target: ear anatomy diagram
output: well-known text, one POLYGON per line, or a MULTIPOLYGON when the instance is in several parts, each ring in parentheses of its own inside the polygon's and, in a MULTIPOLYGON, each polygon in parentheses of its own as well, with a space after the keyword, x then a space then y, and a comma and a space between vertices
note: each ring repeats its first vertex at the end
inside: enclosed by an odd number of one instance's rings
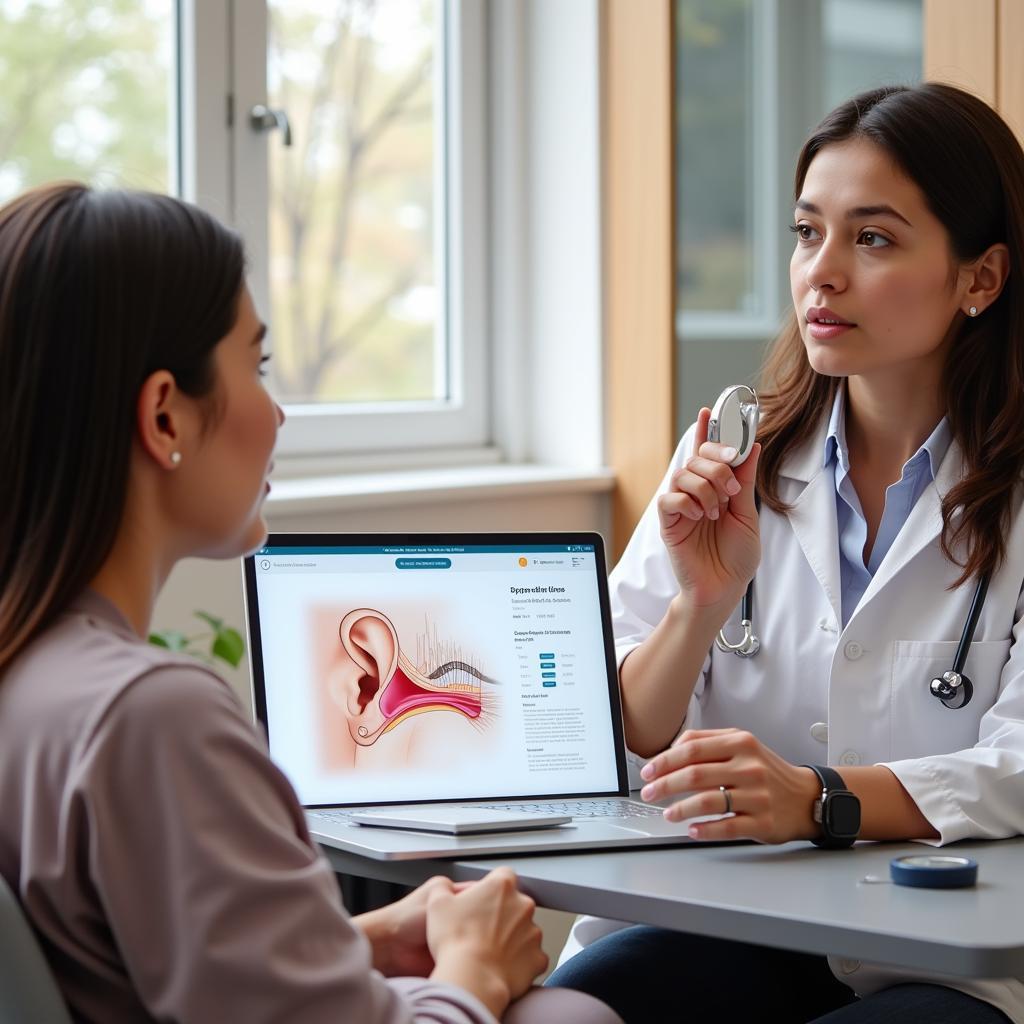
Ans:
POLYGON ((417 636, 415 665, 401 648, 396 627, 385 614, 376 609, 360 608, 346 613, 339 626, 339 639, 355 669, 345 683, 331 685, 331 697, 348 712, 348 726, 351 737, 360 746, 370 746, 404 721, 418 714, 445 711, 460 714, 478 729, 484 729, 497 710, 497 699, 484 688, 498 683, 486 676, 455 642, 441 640, 427 619, 424 633, 417 636))

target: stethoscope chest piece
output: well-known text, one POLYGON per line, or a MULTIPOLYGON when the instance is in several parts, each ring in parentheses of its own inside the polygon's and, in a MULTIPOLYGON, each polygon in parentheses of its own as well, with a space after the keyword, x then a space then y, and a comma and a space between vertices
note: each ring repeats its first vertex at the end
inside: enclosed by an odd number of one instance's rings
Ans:
POLYGON ((930 692, 946 706, 951 709, 959 709, 967 705, 973 697, 974 688, 971 679, 959 672, 951 670, 944 673, 941 677, 933 678, 930 683, 930 692))
POLYGON ((951 669, 930 681, 928 691, 946 707, 954 710, 965 707, 972 699, 974 691, 973 683, 963 672, 986 597, 991 578, 991 573, 984 573, 979 580, 957 649, 951 669))

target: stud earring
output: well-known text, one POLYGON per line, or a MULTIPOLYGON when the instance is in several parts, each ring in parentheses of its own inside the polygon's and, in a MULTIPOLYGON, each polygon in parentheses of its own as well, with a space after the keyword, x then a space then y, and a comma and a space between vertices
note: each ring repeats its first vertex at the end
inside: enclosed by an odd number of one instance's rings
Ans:
POLYGON ((972 317, 978 316, 978 308, 973 305, 969 307, 968 313, 972 317))
POLYGON ((181 463, 182 457, 181 453, 178 451, 174 451, 170 453, 169 459, 173 467, 177 467, 181 463))

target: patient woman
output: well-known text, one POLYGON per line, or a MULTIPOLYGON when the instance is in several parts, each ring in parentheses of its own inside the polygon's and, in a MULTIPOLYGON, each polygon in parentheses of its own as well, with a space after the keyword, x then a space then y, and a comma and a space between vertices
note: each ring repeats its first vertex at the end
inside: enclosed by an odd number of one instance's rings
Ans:
POLYGON ((185 557, 237 558, 262 544, 267 529, 261 513, 281 411, 262 385, 264 331, 244 283, 240 240, 203 211, 168 197, 59 184, 29 192, 0 210, 0 759, 0 872, 21 900, 76 1021, 407 1022, 490 1022, 506 1013, 506 1020, 612 1021, 613 1013, 589 996, 565 990, 527 990, 546 965, 531 900, 518 892, 512 871, 500 868, 471 886, 436 878, 392 906, 352 919, 345 914, 331 870, 311 841, 297 799, 225 682, 198 662, 145 643, 154 603, 175 562, 185 557))

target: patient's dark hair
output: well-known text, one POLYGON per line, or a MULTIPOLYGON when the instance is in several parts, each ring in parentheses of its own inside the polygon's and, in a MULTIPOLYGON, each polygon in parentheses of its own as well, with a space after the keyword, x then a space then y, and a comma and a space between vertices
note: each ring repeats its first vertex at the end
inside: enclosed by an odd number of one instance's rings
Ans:
MULTIPOLYGON (((994 110, 972 95, 949 85, 932 82, 913 87, 884 87, 854 97, 831 112, 813 132, 798 156, 794 195, 799 197, 811 161, 826 145, 864 138, 879 146, 920 189, 930 209, 946 228, 954 262, 971 261, 999 242, 1009 250, 1009 277, 998 299, 977 318, 961 318, 943 371, 943 408, 964 458, 965 474, 942 499, 942 551, 964 569, 954 586, 998 568, 1003 559, 1013 500, 1024 469, 1024 155, 1013 132, 994 110)), ((758 434, 764 449, 758 468, 758 489, 765 504, 779 512, 787 508, 779 493, 779 472, 789 453, 806 443, 830 408, 841 380, 816 373, 809 364, 793 313, 766 359, 760 390, 765 429, 758 434)))
POLYGON ((211 414, 217 393, 212 350, 234 325, 243 279, 245 253, 238 237, 201 209, 166 196, 139 192, 95 191, 75 182, 35 188, 0 209, 0 606, 0 671, 88 585, 109 555, 119 529, 125 504, 138 396, 145 378, 160 368, 170 371, 185 394, 209 400, 211 414))

